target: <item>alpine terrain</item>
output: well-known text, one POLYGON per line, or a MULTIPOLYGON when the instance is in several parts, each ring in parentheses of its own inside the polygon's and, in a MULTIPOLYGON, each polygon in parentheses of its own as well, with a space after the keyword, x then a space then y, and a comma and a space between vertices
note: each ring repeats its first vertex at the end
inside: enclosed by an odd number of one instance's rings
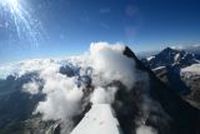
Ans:
MULTIPOLYGON (((69 57, 61 59, 39 59, 27 60, 12 64, 6 65, 0 67, 1 76, 0 85, 0 134, 42 134, 46 133, 51 134, 123 134, 200 134, 200 111, 182 98, 179 93, 184 94, 188 93, 187 86, 190 82, 184 84, 180 79, 179 75, 172 75, 168 76, 168 73, 179 73, 188 74, 183 78, 191 80, 191 70, 198 70, 197 64, 199 62, 195 55, 180 51, 173 50, 169 48, 151 58, 144 62, 140 61, 129 47, 121 45, 113 45, 103 42, 92 43, 89 50, 82 55, 69 57), (173 86, 173 84, 180 84, 181 88, 177 86, 173 86)), ((197 76, 195 75, 194 83, 197 76)))

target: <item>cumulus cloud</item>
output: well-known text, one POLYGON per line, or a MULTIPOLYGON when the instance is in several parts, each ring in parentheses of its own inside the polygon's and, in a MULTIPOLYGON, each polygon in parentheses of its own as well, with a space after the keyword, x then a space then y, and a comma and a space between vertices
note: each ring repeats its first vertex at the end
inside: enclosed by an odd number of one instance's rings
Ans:
POLYGON ((33 114, 42 113, 42 120, 52 120, 66 122, 71 120, 74 116, 78 115, 82 112, 81 110, 82 102, 84 95, 83 90, 87 87, 82 84, 76 84, 81 82, 84 83, 89 81, 94 89, 93 93, 89 97, 91 98, 87 100, 95 104, 112 104, 115 99, 115 94, 119 88, 117 87, 108 85, 114 82, 118 81, 122 84, 129 90, 132 88, 137 78, 138 81, 137 69, 136 71, 135 67, 135 61, 131 58, 128 57, 123 54, 125 47, 124 45, 116 44, 110 44, 106 42, 99 42, 95 43, 91 43, 89 51, 82 55, 73 57, 69 57, 65 59, 43 59, 29 60, 21 62, 14 66, 12 72, 10 73, 15 74, 19 77, 27 73, 36 72, 38 75, 39 79, 43 80, 43 84, 42 86, 34 80, 24 84, 23 87, 23 91, 28 92, 32 94, 38 94, 40 85, 42 88, 40 92, 46 95, 46 97, 44 101, 39 102, 33 114), (75 69, 79 68, 80 70, 69 77, 69 76, 64 73, 60 73, 60 68, 67 64, 71 64, 75 69))
POLYGON ((92 68, 93 71, 89 70, 90 77, 92 77, 92 83, 95 88, 94 92, 91 97, 91 103, 106 103, 111 104, 114 100, 115 92, 117 91, 117 87, 111 87, 103 88, 108 84, 114 81, 120 81, 129 88, 131 88, 133 84, 134 80, 134 66, 135 64, 133 60, 123 55, 123 52, 125 47, 121 45, 110 45, 105 42, 101 42, 97 43, 92 43, 89 51, 86 56, 84 56, 73 58, 73 64, 80 63, 79 66, 81 67, 80 76, 68 77, 65 75, 59 73, 59 69, 60 65, 55 63, 54 61, 50 62, 43 63, 48 65, 41 69, 40 66, 40 73, 39 77, 44 80, 44 84, 42 92, 47 95, 45 101, 39 103, 37 109, 36 107, 35 113, 43 113, 43 120, 54 120, 65 119, 70 118, 80 113, 81 100, 83 96, 82 87, 78 87, 76 81, 82 75, 86 75, 82 72, 87 72, 88 74, 88 67, 92 68))
POLYGON ((39 73, 43 70, 49 67, 58 65, 60 64, 57 64, 55 60, 51 59, 34 59, 30 60, 26 60, 15 63, 12 63, 4 66, 0 66, 0 72, 2 73, 2 77, 0 78, 5 78, 9 75, 15 75, 17 77, 21 77, 21 76, 26 74, 28 73, 32 73, 34 72, 39 73))
POLYGON ((94 104, 110 104, 114 102, 115 98, 115 94, 117 90, 117 88, 115 87, 109 87, 106 89, 105 89, 101 87, 97 87, 94 91, 91 98, 91 102, 94 104))
POLYGON ((97 83, 96 82, 97 86, 99 84, 101 85, 106 83, 110 83, 115 80, 121 81, 122 83, 130 89, 133 86, 135 78, 134 72, 135 70, 135 64, 134 60, 129 58, 122 54, 125 48, 123 45, 121 45, 117 44, 112 46, 105 42, 101 42, 97 43, 92 43, 90 47, 90 59, 92 63, 91 65, 95 70, 94 79, 95 79, 97 83), (104 78, 102 79, 99 78, 104 78))
POLYGON ((23 91, 34 95, 34 94, 38 94, 39 93, 39 89, 40 85, 35 81, 30 81, 32 82, 25 83, 22 88, 23 88, 23 91))
MULTIPOLYGON (((81 112, 80 107, 80 102, 83 94, 81 90, 76 88, 68 89, 66 89, 70 87, 68 87, 62 88, 57 88, 54 90, 49 91, 49 92, 45 101, 39 103, 38 107, 37 107, 35 112, 38 113, 38 112, 43 114, 43 119, 46 120, 62 120, 62 121, 71 119, 73 116, 81 112)), ((57 84, 62 84, 62 82, 60 83, 57 84)))
MULTIPOLYGON (((52 120, 64 119, 70 117, 74 114, 77 114, 77 109, 80 104, 81 99, 83 94, 82 91, 82 87, 77 87, 77 81, 81 76, 88 75, 92 80, 92 85, 96 88, 91 98, 92 103, 111 103, 114 99, 114 95, 117 89, 114 87, 105 88, 105 86, 115 81, 119 81, 123 84, 129 89, 133 86, 135 78, 134 74, 135 72, 135 61, 122 54, 126 46, 119 44, 110 44, 106 42, 98 42, 96 43, 91 43, 90 48, 88 52, 80 56, 75 57, 71 57, 64 59, 39 59, 29 60, 23 61, 13 65, 9 65, 7 68, 11 71, 7 74, 14 74, 20 77, 25 74, 34 72, 38 73, 38 77, 44 81, 43 89, 40 91, 46 95, 46 100, 39 103, 37 109, 36 107, 35 113, 42 113, 45 121, 46 120, 54 119, 52 120), (82 68, 81 69, 78 76, 69 77, 59 72, 60 67, 68 63, 72 64, 78 68, 82 68), (88 72, 88 68, 90 68, 88 72)), ((28 92, 32 94, 36 94, 39 92, 39 88, 40 84, 33 80, 23 85, 23 91, 28 92)), ((0 70, 5 70, 5 68, 0 68, 0 70)))
POLYGON ((42 113, 43 115, 43 119, 46 120, 62 120, 69 119, 74 115, 78 114, 81 99, 83 94, 81 88, 78 88, 75 82, 75 78, 73 77, 68 77, 64 75, 59 73, 59 65, 55 64, 54 66, 50 66, 42 70, 39 77, 44 80, 44 84, 43 86, 42 93, 46 94, 46 100, 42 102, 39 103, 37 109, 36 107, 35 113, 42 113))

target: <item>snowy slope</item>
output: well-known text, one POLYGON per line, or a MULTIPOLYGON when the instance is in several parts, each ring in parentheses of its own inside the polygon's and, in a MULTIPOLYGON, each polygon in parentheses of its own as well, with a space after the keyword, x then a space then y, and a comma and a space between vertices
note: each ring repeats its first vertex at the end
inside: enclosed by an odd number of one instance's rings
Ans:
POLYGON ((184 73, 188 72, 189 74, 189 72, 192 73, 200 75, 200 64, 194 64, 190 66, 185 68, 181 69, 181 72, 184 73))
POLYGON ((71 134, 120 134, 119 128, 119 124, 117 120, 114 116, 112 112, 111 106, 108 104, 94 104, 91 109, 85 116, 82 120, 75 128, 72 132, 71 134))

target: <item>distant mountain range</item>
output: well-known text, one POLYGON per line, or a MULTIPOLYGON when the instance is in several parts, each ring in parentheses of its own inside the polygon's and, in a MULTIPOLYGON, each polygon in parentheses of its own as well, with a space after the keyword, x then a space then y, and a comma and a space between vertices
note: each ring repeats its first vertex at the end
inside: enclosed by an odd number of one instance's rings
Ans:
POLYGON ((193 64, 195 64, 200 63, 200 56, 196 54, 192 53, 182 50, 173 49, 169 47, 167 47, 167 48, 163 50, 159 53, 155 55, 149 56, 151 57, 146 58, 146 63, 147 61, 148 65, 151 69, 154 69, 161 66, 168 66, 182 68, 189 66, 193 64))
POLYGON ((159 78, 170 87, 175 87, 175 92, 176 92, 181 95, 183 95, 184 98, 197 107, 200 108, 200 84, 199 86, 200 80, 200 74, 197 72, 200 72, 200 67, 199 69, 200 61, 200 46, 193 46, 191 47, 187 47, 183 49, 177 48, 169 48, 171 47, 166 48, 157 54, 149 56, 149 57, 142 59, 143 63, 155 73, 158 78, 159 78))
MULTIPOLYGON (((199 55, 200 53, 200 45, 190 45, 188 46, 175 46, 167 47, 175 50, 177 50, 184 51, 190 53, 196 54, 199 55)), ((162 51, 164 49, 166 48, 163 48, 163 49, 159 50, 161 49, 157 50, 145 51, 137 53, 136 54, 138 57, 139 58, 141 59, 152 56, 152 55, 156 55, 162 51)))

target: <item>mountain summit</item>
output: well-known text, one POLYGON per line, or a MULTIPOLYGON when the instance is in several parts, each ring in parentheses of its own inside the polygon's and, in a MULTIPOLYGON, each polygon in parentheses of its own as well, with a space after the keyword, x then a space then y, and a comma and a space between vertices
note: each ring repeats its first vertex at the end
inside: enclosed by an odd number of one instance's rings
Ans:
POLYGON ((181 68, 192 65, 192 64, 199 63, 199 56, 195 54, 190 53, 183 50, 171 49, 173 48, 167 47, 159 53, 146 59, 148 60, 146 61, 151 69, 154 69, 161 66, 176 66, 181 68))
MULTIPOLYGON (((185 102, 175 93, 173 89, 171 89, 164 84, 147 68, 140 62, 131 50, 127 46, 123 54, 133 59, 136 63, 136 67, 138 71, 142 74, 146 73, 147 78, 145 78, 141 75, 138 77, 143 77, 143 79, 136 82, 132 88, 129 93, 124 94, 126 95, 118 95, 123 98, 123 102, 126 102, 121 110, 125 112, 116 112, 119 117, 119 121, 121 124, 125 123, 126 125, 120 125, 125 127, 124 131, 131 134, 131 130, 138 124, 131 126, 132 122, 136 120, 140 117, 142 121, 142 125, 146 126, 151 127, 156 130, 157 134, 176 134, 180 133, 185 134, 193 133, 198 134, 200 131, 198 126, 200 119, 199 111, 191 106, 185 102), (127 108, 129 103, 132 108, 127 108), (129 133, 126 131, 130 129, 129 133), (125 98, 122 96, 126 96, 125 98), (131 121, 131 117, 133 117, 131 121)), ((172 51, 170 49, 166 49, 166 52, 172 51)), ((119 92, 123 92, 123 90, 119 90, 119 92)))
MULTIPOLYGON (((187 134, 191 133, 198 134, 200 131, 198 125, 200 121, 200 111, 194 108, 184 101, 170 89, 158 79, 157 79, 153 73, 140 62, 132 51, 126 46, 122 54, 135 62, 135 72, 140 78, 135 79, 133 86, 128 91, 126 88, 120 81, 111 83, 113 84, 110 85, 114 85, 119 88, 115 95, 115 99, 111 105, 113 109, 120 126, 120 131, 116 132, 117 133, 121 132, 127 134, 141 134, 145 133, 154 134, 180 134, 178 133, 187 134)), ((84 126, 83 121, 82 124, 78 126, 75 130, 79 129, 80 134, 82 129, 81 130, 80 126, 84 126)), ((98 115, 94 113, 94 117, 98 118, 98 115)), ((93 129, 92 127, 87 129, 93 129)))

